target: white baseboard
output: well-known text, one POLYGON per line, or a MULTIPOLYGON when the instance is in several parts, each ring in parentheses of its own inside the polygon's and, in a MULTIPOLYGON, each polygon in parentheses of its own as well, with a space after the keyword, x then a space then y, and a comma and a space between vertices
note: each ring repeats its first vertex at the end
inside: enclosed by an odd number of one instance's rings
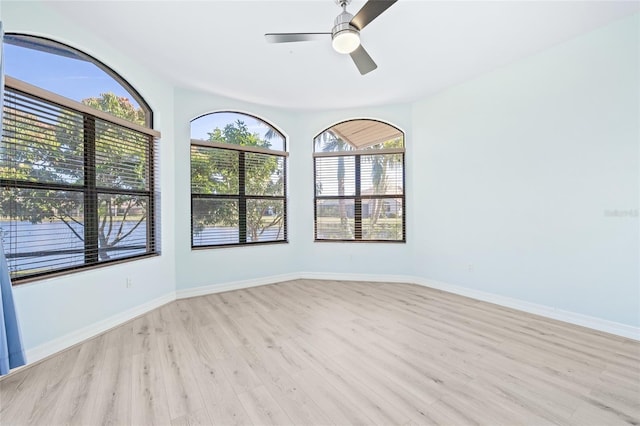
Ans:
POLYGON ((452 293, 538 315, 640 341, 640 328, 632 326, 529 302, 433 280, 413 276, 399 275, 366 274, 317 272, 300 272, 210 285, 180 290, 165 295, 53 340, 26 351, 27 361, 31 364, 97 335, 174 300, 277 283, 297 279, 310 279, 344 281, 361 281, 411 283, 452 293))
POLYGON ((320 272, 304 272, 300 273, 291 273, 238 281, 203 286, 180 290, 176 290, 176 298, 181 299, 235 290, 279 283, 281 282, 299 279, 334 280, 335 281, 361 281, 384 282, 393 282, 402 283, 413 282, 414 277, 409 276, 370 274, 336 273, 320 272))
POLYGON ((460 286, 450 284, 438 281, 414 277, 413 283, 419 285, 452 293, 510 308, 529 313, 604 332, 635 340, 640 341, 640 328, 629 325, 603 319, 534 303, 460 286))
POLYGON ((100 334, 170 302, 175 300, 175 294, 172 292, 165 295, 100 321, 67 334, 26 351, 27 365, 31 364, 100 334))
POLYGON ((179 290, 176 291, 176 298, 181 299, 217 293, 260 286, 298 279, 302 277, 297 273, 292 273, 290 274, 284 274, 252 279, 202 286, 179 290))
POLYGON ((401 275, 368 274, 341 273, 322 272, 301 272, 298 278, 303 279, 331 280, 336 281, 359 281, 382 282, 405 283, 411 283, 415 281, 415 277, 411 276, 401 275))
POLYGON ((549 318, 640 341, 640 328, 599 318, 508 297, 433 280, 406 275, 362 274, 323 272, 301 272, 211 285, 176 291, 177 300, 186 298, 277 283, 297 279, 308 279, 342 281, 360 281, 406 283, 411 283, 452 293, 549 318))

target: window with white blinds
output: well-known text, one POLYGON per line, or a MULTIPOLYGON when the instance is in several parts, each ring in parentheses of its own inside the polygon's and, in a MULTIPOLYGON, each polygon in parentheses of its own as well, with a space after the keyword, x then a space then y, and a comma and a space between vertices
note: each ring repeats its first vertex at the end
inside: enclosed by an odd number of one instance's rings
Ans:
POLYGON ((353 120, 335 125, 319 134, 314 141, 315 211, 315 241, 353 241, 406 242, 405 218, 404 135, 400 130, 390 125, 373 120, 353 120))
POLYGON ((193 121, 191 147, 192 242, 192 248, 201 248, 266 243, 287 242, 286 200, 286 151, 273 149, 274 145, 284 148, 284 136, 268 124, 254 117, 238 113, 225 112, 206 115, 193 121), (198 133, 198 129, 206 129, 206 134, 198 133))
POLYGON ((14 284, 158 254, 160 249, 159 230, 159 192, 156 185, 158 132, 153 129, 153 114, 147 103, 130 84, 106 65, 73 47, 45 38, 24 34, 6 33, 2 41, 5 77, 2 98, 2 137, 0 143, 0 233, 12 280, 14 284))
POLYGON ((40 277, 158 253, 155 225, 157 194, 154 190, 155 140, 156 132, 47 92, 14 79, 7 77, 3 101, 2 140, 0 144, 0 232, 13 281, 17 283, 40 277))

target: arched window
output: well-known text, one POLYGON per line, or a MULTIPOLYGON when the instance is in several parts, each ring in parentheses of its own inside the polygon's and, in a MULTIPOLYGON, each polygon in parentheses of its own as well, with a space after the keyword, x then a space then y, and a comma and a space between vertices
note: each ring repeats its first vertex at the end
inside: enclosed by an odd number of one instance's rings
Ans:
POLYGON ((148 104, 132 86, 109 67, 87 54, 69 46, 45 38, 28 35, 7 33, 4 37, 5 74, 21 81, 138 124, 151 128, 153 125, 152 112, 148 104))
POLYGON ((358 119, 339 123, 318 134, 314 140, 315 212, 315 241, 387 241, 402 242, 406 241, 405 220, 404 167, 404 133, 397 128, 379 121, 367 119, 358 119))
POLYGON ((19 34, 6 34, 3 41, 5 84, 2 100, 2 140, 0 144, 0 232, 13 282, 20 283, 34 279, 159 253, 154 172, 155 146, 159 133, 151 129, 151 111, 146 103, 128 84, 105 65, 77 50, 51 40, 19 34))
POLYGON ((199 117, 191 122, 191 200, 192 222, 192 247, 196 248, 237 245, 282 242, 287 242, 286 197, 286 164, 285 137, 276 129, 261 119, 237 112, 216 112, 199 117))

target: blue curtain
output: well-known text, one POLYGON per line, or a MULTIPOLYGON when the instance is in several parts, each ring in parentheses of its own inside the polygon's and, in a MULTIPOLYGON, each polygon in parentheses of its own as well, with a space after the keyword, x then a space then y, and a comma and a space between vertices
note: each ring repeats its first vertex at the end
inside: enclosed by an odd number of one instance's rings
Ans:
MULTIPOLYGON (((8 374, 9 370, 25 364, 25 356, 17 317, 13 297, 11 281, 2 241, 0 239, 0 353, 0 375, 8 374)), ((0 22, 0 123, 2 123, 2 109, 4 85, 3 54, 2 50, 3 34, 2 22, 0 22)), ((2 135, 2 127, 0 124, 0 139, 2 135)))
POLYGON ((0 375, 7 374, 11 369, 25 364, 25 356, 17 317, 15 308, 9 271, 2 243, 0 239, 0 298, 2 303, 0 305, 0 375))

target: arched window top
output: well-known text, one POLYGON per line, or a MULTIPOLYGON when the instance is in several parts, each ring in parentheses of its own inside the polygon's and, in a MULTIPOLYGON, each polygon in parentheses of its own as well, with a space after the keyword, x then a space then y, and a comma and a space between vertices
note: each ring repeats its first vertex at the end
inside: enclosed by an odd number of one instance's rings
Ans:
POLYGON ((278 151, 286 151, 284 134, 265 121, 254 116, 237 112, 225 111, 210 113, 199 117, 191 121, 191 139, 211 142, 260 148, 278 151))
POLYGON ((380 121, 369 119, 355 119, 338 123, 323 131, 314 138, 314 152, 331 152, 404 148, 404 133, 399 129, 389 124, 380 121))
POLYGON ((406 242, 404 162, 404 132, 393 126, 373 119, 355 119, 338 123, 323 131, 314 138, 314 155, 315 200, 314 217, 316 241, 401 242, 406 242))
POLYGON ((9 33, 4 35, 3 44, 5 74, 9 76, 54 93, 76 101, 134 123, 152 128, 152 110, 135 89, 114 71, 93 57, 67 45, 45 38, 21 34, 9 33))

